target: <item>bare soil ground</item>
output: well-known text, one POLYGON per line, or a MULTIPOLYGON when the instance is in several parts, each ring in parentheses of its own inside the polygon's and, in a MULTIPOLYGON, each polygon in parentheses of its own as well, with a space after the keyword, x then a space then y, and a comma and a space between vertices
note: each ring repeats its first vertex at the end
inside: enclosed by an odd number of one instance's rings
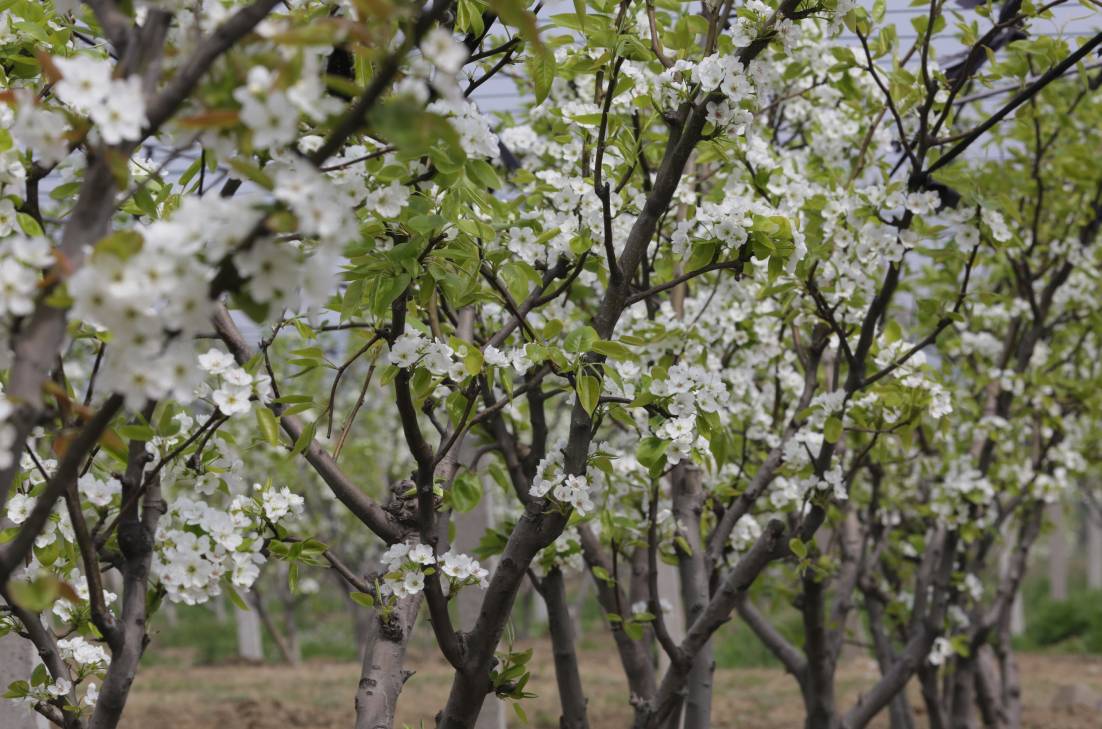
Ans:
MULTIPOLYGON (((176 663, 148 667, 139 672, 122 725, 126 729, 348 729, 353 725, 353 699, 360 669, 356 664, 311 662, 298 667, 192 666, 183 654, 176 663)), ((800 729, 804 713, 793 679, 778 669, 725 669, 717 672, 712 726, 723 729, 800 729)), ((1052 698, 1062 685, 1080 684, 1102 694, 1102 659, 1077 656, 1024 655, 1020 657, 1026 724, 1029 729, 1102 729, 1102 713, 1091 709, 1052 710, 1052 698)), ((626 685, 612 646, 605 650, 587 649, 582 655, 582 674, 589 698, 589 716, 594 729, 628 727, 630 719, 626 685)), ((446 698, 451 676, 445 664, 426 648, 412 652, 407 664, 418 672, 407 683, 400 701, 397 727, 434 727, 433 717, 446 698)), ((545 643, 533 642, 531 690, 539 695, 523 704, 533 729, 558 728, 558 708, 550 654, 545 643)), ((841 697, 847 706, 876 678, 874 663, 858 657, 843 665, 838 679, 841 697)), ((518 718, 507 708, 510 727, 522 726, 518 718)), ((886 717, 872 726, 887 727, 886 717)), ((921 703, 915 695, 916 710, 921 714, 921 703)))

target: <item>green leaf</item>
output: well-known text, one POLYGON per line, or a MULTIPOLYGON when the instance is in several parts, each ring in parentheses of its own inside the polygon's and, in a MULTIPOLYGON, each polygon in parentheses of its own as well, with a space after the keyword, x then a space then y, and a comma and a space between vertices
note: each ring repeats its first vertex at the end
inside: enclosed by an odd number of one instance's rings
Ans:
POLYGON ((585 31, 586 27, 587 9, 587 0, 574 0, 574 6, 575 10, 581 30, 585 31))
POLYGON ((259 302, 254 299, 245 290, 240 290, 231 295, 235 306, 246 314, 252 320, 258 323, 262 322, 267 318, 270 306, 267 302, 259 302))
POLYGON ((11 683, 2 697, 6 699, 16 699, 26 697, 30 692, 30 686, 26 680, 18 680, 11 683))
POLYGON ((532 80, 535 99, 537 105, 543 102, 549 95, 557 70, 557 64, 552 53, 534 53, 529 56, 527 64, 529 76, 532 80))
POLYGON ((843 424, 836 416, 831 416, 827 418, 824 427, 824 437, 828 443, 836 443, 842 435, 843 431, 843 424))
POLYGON ((314 440, 317 424, 316 420, 306 425, 301 432, 292 449, 292 455, 298 454, 304 452, 314 440))
POLYGON ((601 340, 592 344, 592 351, 599 353, 614 360, 633 360, 637 359, 636 355, 629 349, 619 342, 601 340))
POLYGON ((45 664, 39 664, 32 673, 31 686, 42 686, 50 683, 50 676, 45 664))
POLYGON ((883 333, 884 340, 889 344, 899 341, 902 337, 902 331, 898 322, 895 319, 888 321, 884 328, 883 333))
POLYGON ((408 97, 402 96, 392 98, 376 106, 371 115, 372 125, 379 130, 380 135, 404 153, 419 156, 434 150, 442 154, 433 156, 433 161, 438 167, 450 160, 456 162, 453 171, 460 171, 465 157, 455 128, 442 115, 426 111, 421 104, 408 97))
POLYGON ((223 580, 223 587, 231 602, 239 609, 248 613, 251 609, 244 599, 237 593, 228 577, 223 580))
POLYGON ((482 486, 481 481, 476 474, 467 471, 457 476, 452 483, 451 492, 451 503, 454 510, 461 513, 468 512, 477 506, 482 496, 482 486))
POLYGON ((296 562, 292 562, 288 567, 287 578, 288 576, 288 585, 289 591, 293 594, 298 594, 299 574, 299 564, 296 562))
POLYGON ((116 431, 120 436, 130 440, 134 440, 147 441, 152 439, 156 434, 151 426, 139 423, 132 423, 116 427, 116 431))
POLYGON ((481 372, 484 364, 484 358, 481 350, 474 346, 468 345, 463 359, 464 369, 467 374, 473 376, 481 372))
POLYGON ((8 583, 7 588, 11 599, 20 607, 31 612, 37 613, 46 609, 56 601, 60 594, 60 583, 56 578, 50 575, 46 575, 29 582, 17 579, 8 583))
POLYGON ((274 446, 279 444, 279 426, 275 415, 268 407, 258 406, 255 411, 257 423, 261 433, 265 440, 270 444, 274 446))
POLYGON ((568 352, 580 354, 590 351, 595 343, 600 341, 600 337, 592 327, 584 326, 570 332, 567 336, 564 343, 564 347, 568 352))
POLYGON ((42 236, 43 232, 37 221, 30 215, 26 213, 20 212, 17 215, 17 220, 20 227, 26 235, 34 237, 42 236))
POLYGON ((349 593, 350 598, 356 603, 362 606, 370 608, 375 606, 375 602, 374 597, 368 593, 356 591, 353 591, 349 593))
POLYGON ((528 724, 529 722, 527 715, 519 702, 513 702, 512 704, 514 711, 519 719, 524 724, 528 724))
POLYGON ((592 415, 598 405, 601 393, 601 381, 596 377, 589 375, 579 375, 576 379, 576 386, 578 399, 587 414, 592 415))
POLYGON ((121 260, 126 261, 142 249, 144 240, 140 233, 133 230, 121 230, 108 235, 101 239, 95 244, 93 256, 97 256, 102 254, 111 255, 121 260))
POLYGON ((488 5, 501 19, 504 23, 517 28, 524 39, 543 52, 544 47, 538 33, 538 28, 535 16, 528 8, 526 0, 489 0, 488 5))
POLYGON ((641 441, 636 452, 637 458, 642 465, 647 467, 652 477, 661 473, 665 466, 666 460, 665 454, 670 443, 654 436, 649 436, 641 441))
POLYGON ((807 545, 798 538, 792 538, 789 543, 789 548, 795 556, 796 555, 801 560, 807 557, 807 545))
POLYGON ((492 166, 484 160, 480 159, 468 160, 467 167, 467 174, 469 178, 487 188, 491 190, 496 190, 500 189, 504 186, 502 181, 492 166))

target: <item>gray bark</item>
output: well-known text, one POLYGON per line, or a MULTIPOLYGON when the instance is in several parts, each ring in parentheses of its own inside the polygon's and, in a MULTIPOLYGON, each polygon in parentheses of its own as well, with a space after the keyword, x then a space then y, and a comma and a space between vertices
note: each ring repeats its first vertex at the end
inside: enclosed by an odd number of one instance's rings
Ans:
POLYGON ((954 663, 954 672, 950 679, 951 702, 950 719, 950 724, 953 729, 978 729, 975 712, 976 704, 975 676, 976 672, 976 667, 973 659, 958 658, 954 663))
POLYGON ((1067 522, 1062 505, 1058 503, 1049 507, 1049 518, 1053 527, 1049 536, 1048 572, 1050 583, 1050 598, 1055 601, 1066 601, 1068 597, 1069 547, 1067 529, 1067 522))
POLYGON ((387 616, 381 616, 377 610, 373 616, 360 679, 355 698, 355 729, 392 729, 398 697, 405 682, 413 674, 402 669, 407 644, 413 629, 423 596, 419 594, 411 597, 402 598, 387 616))
MULTIPOLYGON (((20 637, 12 632, 0 638, 0 689, 4 690, 13 682, 19 680, 28 680, 35 666, 38 662, 35 649, 31 642, 20 637)), ((34 711, 30 706, 10 700, 0 698, 0 727, 7 729, 45 729, 49 725, 46 719, 34 711)))
MULTIPOLYGON (((1009 631, 1012 636, 1018 636, 1024 633, 1026 627, 1025 622, 1024 605, 1020 591, 1015 591, 1012 601, 1009 617, 1009 631)), ((999 560, 999 573, 1001 579, 1006 579, 1011 566, 1011 561, 1014 551, 1016 536, 1012 534, 1002 551, 999 560)))
POLYGON ((549 631, 551 638, 556 678, 561 706, 560 729, 588 729, 587 703, 578 667, 572 619, 566 597, 564 581, 561 571, 556 568, 540 581, 538 589, 547 607, 549 631))
MULTIPOLYGON (((665 598, 670 608, 665 618, 671 636, 674 640, 679 642, 683 636, 685 627, 686 615, 680 597, 681 591, 678 568, 663 561, 658 560, 657 567, 658 592, 660 597, 665 598)), ((664 672, 669 666, 669 659, 664 651, 657 651, 658 661, 657 665, 659 672, 664 672)))
MULTIPOLYGON (((924 669, 931 646, 942 627, 947 606, 947 594, 954 563, 957 541, 956 534, 939 527, 936 534, 930 535, 927 548, 915 585, 915 603, 907 640, 891 667, 873 687, 859 698, 857 702, 845 715, 843 724, 850 729, 858 729, 865 726, 902 691, 915 673, 924 669)), ((936 691, 929 696, 936 697, 936 691)))
MULTIPOLYGON (((641 712, 647 700, 654 695, 656 684, 654 666, 644 640, 631 639, 623 629, 622 623, 616 622, 609 625, 627 678, 631 702, 636 708, 637 714, 641 712)), ((610 575, 614 572, 605 560, 597 538, 588 526, 584 524, 579 527, 583 553, 597 592, 598 603, 606 614, 618 614, 629 607, 624 604, 628 599, 619 584, 612 585, 593 574, 593 569, 598 566, 610 575)))
POLYGON ((927 713, 929 729, 946 729, 946 722, 944 717, 943 704, 937 678, 937 669, 928 665, 924 665, 917 671, 924 705, 927 713))
POLYGON ((1006 726, 1010 729, 1020 729, 1022 722, 1022 708, 1020 679, 1016 660, 1013 651, 1009 649, 1008 642, 1001 642, 998 651, 999 669, 1001 676, 1001 701, 1005 708, 1006 726))
MULTIPOLYGON (((869 596, 866 600, 866 608, 875 655, 881 674, 885 674, 896 659, 895 652, 884 625, 884 606, 879 600, 869 596)), ((915 729, 914 715, 904 689, 892 699, 889 705, 889 714, 891 729, 915 729)))
POLYGON ((809 573, 803 580, 802 609, 805 638, 804 651, 807 657, 806 680, 803 687, 806 713, 805 724, 806 729, 832 729, 838 726, 834 680, 834 660, 829 651, 827 630, 824 611, 824 583, 809 573))
POLYGON ((752 583, 771 560, 781 553, 785 529, 783 523, 775 519, 768 522, 756 543, 726 575, 704 609, 688 629, 680 647, 679 662, 671 667, 664 675, 655 698, 653 710, 641 717, 637 716, 636 725, 650 729, 663 725, 678 706, 678 699, 687 681, 691 660, 711 638, 713 634, 729 617, 752 583))
MULTIPOLYGON (((486 529, 491 526, 492 503, 492 490, 484 483, 483 495, 478 504, 468 512, 455 515, 455 538, 454 547, 459 552, 468 554, 474 551, 486 529)), ((477 620, 485 590, 475 585, 463 587, 456 598, 460 630, 470 630, 477 620)), ((484 704, 474 725, 475 729, 504 729, 506 723, 504 702, 492 695, 484 704)), ((465 464, 470 463, 472 455, 469 447, 464 444, 459 447, 459 461, 465 464)), ((487 564, 486 569, 492 569, 492 565, 487 564)))
MULTIPOLYGON (((130 494, 144 484, 145 493, 141 500, 140 514, 137 505, 122 513, 117 530, 118 541, 122 559, 123 592, 118 636, 111 647, 112 657, 87 729, 114 729, 118 724, 147 642, 147 597, 155 536, 159 519, 167 508, 161 496, 159 477, 147 479, 144 470, 149 458, 143 441, 131 440, 127 470, 123 480, 122 500, 125 505, 130 494)), ((142 414, 147 420, 152 417, 153 406, 150 402, 142 414)))
POLYGON ((261 620, 258 613, 256 595, 252 593, 247 593, 241 596, 250 609, 243 610, 235 604, 233 609, 236 629, 237 653, 239 658, 252 662, 262 662, 264 658, 261 620))
POLYGON ((982 645, 977 652, 975 667, 975 688, 977 702, 985 729, 1005 729, 1008 725, 1007 706, 1004 699, 1003 683, 998 662, 990 645, 982 645))
MULTIPOLYGON (((703 475, 699 468, 678 466, 670 478, 673 492, 673 512, 679 524, 685 528, 684 536, 690 549, 689 554, 679 550, 678 556, 684 624, 686 629, 697 619, 704 610, 710 598, 708 572, 700 524, 704 503, 703 475)), ((709 639, 694 658, 688 681, 683 720, 684 729, 707 729, 711 724, 711 704, 715 664, 712 643, 709 639)))
POLYGON ((1086 577, 1088 587, 1093 590, 1102 590, 1102 509, 1092 503, 1088 503, 1085 513, 1087 543, 1086 566, 1086 577))

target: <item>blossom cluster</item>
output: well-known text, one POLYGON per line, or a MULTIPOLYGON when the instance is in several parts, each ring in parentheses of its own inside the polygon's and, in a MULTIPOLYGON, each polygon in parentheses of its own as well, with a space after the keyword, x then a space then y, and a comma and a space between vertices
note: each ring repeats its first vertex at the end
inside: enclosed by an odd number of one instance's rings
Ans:
POLYGON ((124 78, 113 78, 113 67, 109 60, 89 55, 84 54, 66 58, 53 58, 53 64, 62 75, 53 88, 56 97, 76 112, 88 116, 94 123, 105 144, 116 145, 124 141, 135 141, 141 138, 142 128, 147 122, 141 78, 135 75, 124 78))
POLYGON ((94 708, 99 696, 97 683, 86 679, 95 676, 101 676, 111 661, 106 649, 80 636, 57 639, 57 653, 71 671, 72 679, 63 677, 51 677, 42 665, 37 666, 30 681, 15 681, 8 688, 7 695, 18 702, 32 706, 39 703, 50 703, 60 700, 66 702, 66 710, 79 715, 94 708), (71 701, 75 701, 74 690, 80 683, 85 685, 84 693, 77 706, 68 706, 71 701))
POLYGON ((580 571, 585 567, 582 555, 580 537, 576 527, 568 526, 557 539, 541 551, 533 566, 539 574, 544 574, 553 568, 558 568, 570 571, 580 571))
POLYGON ((903 356, 912 349, 912 344, 900 340, 892 344, 882 348, 875 358, 876 366, 883 367, 902 362, 895 373, 902 385, 915 391, 924 391, 930 400, 926 410, 931 418, 939 419, 952 413, 953 407, 950 392, 923 371, 927 362, 926 354, 920 351, 913 353, 904 363, 903 356))
POLYGON ((467 555, 450 550, 438 558, 429 545, 399 542, 390 546, 380 558, 386 572, 380 585, 381 597, 398 599, 418 594, 423 590, 426 574, 436 569, 448 579, 443 584, 445 593, 451 595, 465 585, 477 584, 485 588, 488 584, 488 571, 480 566, 479 562, 467 555))
MULTIPOLYGON (((448 378, 459 382, 469 373, 465 368, 465 361, 470 353, 467 344, 461 342, 456 349, 443 341, 429 338, 415 330, 407 330, 390 345, 387 360, 390 364, 403 368, 421 366, 435 376, 448 378)), ((488 344, 481 352, 482 360, 486 365, 497 367, 511 367, 519 372, 526 372, 533 365, 524 347, 514 347, 504 351, 488 344)))
POLYGON ((268 526, 296 518, 303 513, 304 500, 285 487, 255 484, 253 496, 239 494, 233 498, 227 509, 212 507, 208 503, 181 496, 174 500, 159 525, 152 573, 165 588, 168 600, 190 604, 202 603, 221 593, 222 581, 226 577, 235 587, 247 589, 256 581, 265 558, 262 552, 261 532, 268 526))
POLYGON ((208 292, 214 269, 203 256, 218 257, 236 237, 244 235, 256 219, 246 207, 216 198, 186 198, 171 217, 105 239, 93 251, 89 261, 65 283, 73 303, 71 316, 101 332, 109 332, 112 343, 99 374, 104 387, 126 395, 128 403, 136 408, 147 399, 171 397, 183 403, 191 402, 203 375, 195 366, 195 350, 190 338, 208 326, 213 307, 208 292))
POLYGON ((727 397, 727 388, 719 373, 701 366, 678 362, 668 369, 665 378, 652 380, 649 388, 652 395, 668 399, 667 408, 672 417, 661 423, 653 432, 657 437, 669 443, 667 458, 671 464, 688 458, 698 439, 697 410, 712 413, 718 412, 727 397))
MULTIPOLYGON (((81 603, 75 603, 69 600, 59 600, 54 602, 51 611, 62 622, 73 624, 79 624, 91 616, 86 608, 89 603, 90 597, 90 590, 87 579, 78 569, 74 568, 69 572, 66 581, 74 590, 81 603)), ((104 605, 109 608, 117 601, 118 595, 110 590, 103 587, 102 593, 104 605)))
POLYGON ((218 378, 218 387, 211 393, 211 398, 221 413, 227 416, 249 412, 251 398, 255 395, 262 403, 267 401, 271 395, 270 377, 265 374, 252 375, 237 365, 232 356, 220 350, 213 348, 198 356, 198 362, 201 369, 218 378))
POLYGON ((528 494, 536 498, 543 498, 549 495, 560 504, 574 509, 580 517, 594 511, 595 506, 591 498, 591 478, 585 475, 564 473, 565 456, 561 447, 552 449, 539 463, 528 494))
MULTIPOLYGON (((41 270, 51 265, 54 261, 49 241, 40 236, 13 235, 12 225, 0 218, 0 317, 25 316, 31 312, 41 270)), ((11 200, 0 200, 0 217, 5 215, 4 207, 12 207, 11 200)), ((15 218, 13 209, 9 217, 15 218)))

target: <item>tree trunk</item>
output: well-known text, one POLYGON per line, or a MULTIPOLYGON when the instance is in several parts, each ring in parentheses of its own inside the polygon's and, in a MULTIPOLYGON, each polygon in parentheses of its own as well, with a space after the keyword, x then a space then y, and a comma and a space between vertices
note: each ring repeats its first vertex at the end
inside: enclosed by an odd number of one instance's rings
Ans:
POLYGON ((998 662, 991 647, 985 644, 979 647, 976 658, 975 683, 976 697, 985 729, 1007 729, 1006 707, 1003 700, 1003 689, 998 662))
MULTIPOLYGON (((665 613, 664 618, 671 637, 676 643, 680 643, 683 637, 686 618, 682 603, 678 572, 677 568, 663 561, 659 560, 657 564, 659 597, 665 599, 669 607, 669 611, 665 613)), ((660 673, 664 673, 669 667, 669 659, 664 650, 657 649, 657 666, 660 673)), ((639 550, 645 554, 647 550, 639 550)))
POLYGON ((999 668, 1001 675, 1002 703, 1005 708, 1006 723, 1007 729, 1020 729, 1022 722, 1021 687, 1017 664, 1014 654, 1009 645, 1008 640, 999 648, 999 668))
POLYGON ((1026 616, 1024 610, 1024 602, 1020 591, 1015 594, 1011 607, 1010 624, 1010 634, 1016 637, 1024 634, 1026 630, 1026 616))
POLYGON ((403 662, 408 641, 412 633, 423 594, 419 594, 399 600, 397 606, 384 618, 377 611, 373 612, 361 675, 356 694, 355 705, 356 712, 355 729, 392 729, 398 697, 405 682, 412 673, 403 670, 403 662))
MULTIPOLYGON (((705 559, 705 547, 700 528, 701 513, 704 505, 703 474, 699 468, 679 464, 670 477, 673 496, 673 511, 678 523, 685 530, 683 535, 689 546, 689 552, 678 551, 678 565, 681 587, 681 603, 684 607, 684 625, 688 628, 704 610, 710 598, 708 569, 705 559)), ((713 642, 709 640, 694 658, 687 685, 683 723, 684 729, 708 729, 711 725, 711 705, 713 688, 714 662, 713 642)))
MULTIPOLYGON (((624 618, 630 617, 632 605, 648 601, 650 595, 649 578, 648 549, 644 546, 640 546, 630 553, 630 559, 623 555, 620 557, 621 561, 618 567, 618 577, 623 580, 628 567, 630 567, 630 576, 626 581, 628 585, 627 604, 623 606, 624 618)), ((642 642, 652 665, 659 671, 661 665, 655 651, 655 635, 651 625, 645 625, 642 642)))
POLYGON ((1050 536, 1049 547, 1049 563, 1050 597, 1053 601, 1067 601, 1068 595, 1069 545, 1064 510, 1061 504, 1057 503, 1052 505, 1049 509, 1049 517, 1053 526, 1050 536))
MULTIPOLYGON (((148 587, 156 531, 160 517, 167 509, 162 497, 159 478, 144 479, 144 468, 148 460, 144 441, 132 440, 129 445, 129 459, 123 482, 122 501, 126 504, 128 498, 141 484, 145 486, 145 493, 142 497, 140 515, 136 505, 122 511, 116 533, 122 557, 123 588, 118 633, 111 648, 111 660, 99 692, 99 696, 86 729, 115 729, 119 722, 148 639, 147 628, 148 587)), ((147 420, 153 416, 153 406, 150 402, 142 413, 147 420)))
POLYGON ((295 607, 297 603, 293 598, 286 601, 284 605, 284 619, 283 621, 284 633, 291 662, 294 666, 300 664, 302 660, 302 651, 300 635, 298 627, 295 607))
MULTIPOLYGON (((841 725, 837 715, 833 687, 823 687, 814 683, 814 678, 809 681, 811 685, 805 695, 805 729, 840 729, 841 725)), ((813 668, 809 674, 814 672, 813 668)))
MULTIPOLYGON (((1024 634, 1026 627, 1023 601, 1020 589, 1016 589, 1011 604, 1009 619, 1009 631, 1011 636, 1018 636, 1024 634)), ((1011 531, 999 557, 999 572, 1000 580, 1004 580, 1011 567, 1011 560, 1014 553, 1018 535, 1011 531)))
POLYGON ((529 640, 533 633, 536 611, 534 607, 543 601, 536 598, 535 591, 529 586, 521 588, 518 596, 513 621, 515 638, 519 641, 529 640))
POLYGON ((593 583, 588 579, 583 579, 578 586, 570 610, 571 617, 573 622, 574 633, 576 642, 582 638, 584 626, 582 618, 586 604, 589 601, 593 583))
MULTIPOLYGON (((882 603, 874 597, 868 597, 865 602, 875 655, 881 675, 886 673, 896 660, 896 655, 886 631, 883 621, 884 608, 882 603)), ((889 705, 889 715, 891 729, 915 729, 914 715, 904 689, 894 697, 889 705)))
POLYGON ((947 729, 944 714, 944 707, 939 690, 937 669, 925 664, 918 670, 918 674, 924 706, 926 710, 929 729, 947 729))
MULTIPOLYGON (((475 550, 487 528, 491 527, 492 489, 484 488, 482 497, 474 508, 469 512, 454 515, 455 531, 454 549, 460 553, 469 554, 475 550)), ((463 587, 456 598, 459 622, 458 629, 468 631, 473 628, 478 618, 484 596, 486 591, 476 585, 463 587)), ((506 725, 504 703, 495 696, 488 696, 474 725, 475 729, 503 729, 506 725)), ((465 442, 459 446, 459 459, 461 463, 470 463, 472 459, 469 446, 465 442)), ((493 566, 487 563, 486 567, 492 571, 493 566)))
MULTIPOLYGON (((31 642, 13 633, 9 633, 0 638, 0 689, 6 690, 11 683, 18 680, 29 680, 34 667, 38 662, 35 649, 31 642)), ((0 727, 7 729, 44 729, 50 725, 45 718, 37 714, 29 705, 6 699, 0 698, 0 727)))
POLYGON ((233 609, 236 629, 237 647, 238 657, 248 662, 262 662, 264 658, 261 621, 256 606, 256 598, 252 593, 247 593, 241 597, 252 608, 244 611, 235 604, 233 609))
POLYGON ((1102 510, 1088 502, 1085 512, 1087 541, 1086 570, 1087 586, 1093 590, 1102 590, 1102 510))
POLYGON ((573 623, 566 600, 565 585, 561 571, 555 567, 540 583, 540 592, 547 606, 548 622, 557 684, 561 705, 560 729, 588 729, 587 703, 579 671, 573 631, 573 623))
MULTIPOLYGON (((637 721, 646 716, 647 710, 646 703, 656 694, 656 680, 653 663, 643 640, 634 640, 626 634, 620 622, 609 624, 627 678, 631 702, 634 707, 637 721)), ((585 558, 597 593, 597 600, 605 614, 619 614, 625 598, 619 585, 612 585, 593 574, 593 569, 598 566, 610 575, 613 571, 603 558, 597 537, 584 523, 578 529, 585 558)), ((622 609, 627 610, 629 606, 623 604, 622 609)))
POLYGON ((839 725, 836 710, 832 662, 827 648, 824 609, 824 584, 809 573, 804 577, 801 608, 805 631, 805 653, 807 657, 806 679, 802 686, 806 712, 805 729, 833 729, 839 725))
POLYGON ((219 625, 225 625, 228 621, 228 612, 226 606, 226 598, 223 596, 219 596, 212 600, 211 601, 211 608, 219 625))
POLYGON ((976 667, 973 659, 960 657, 955 663, 955 671, 951 679, 952 703, 950 712, 952 729, 978 729, 974 710, 976 701, 975 684, 976 667))

